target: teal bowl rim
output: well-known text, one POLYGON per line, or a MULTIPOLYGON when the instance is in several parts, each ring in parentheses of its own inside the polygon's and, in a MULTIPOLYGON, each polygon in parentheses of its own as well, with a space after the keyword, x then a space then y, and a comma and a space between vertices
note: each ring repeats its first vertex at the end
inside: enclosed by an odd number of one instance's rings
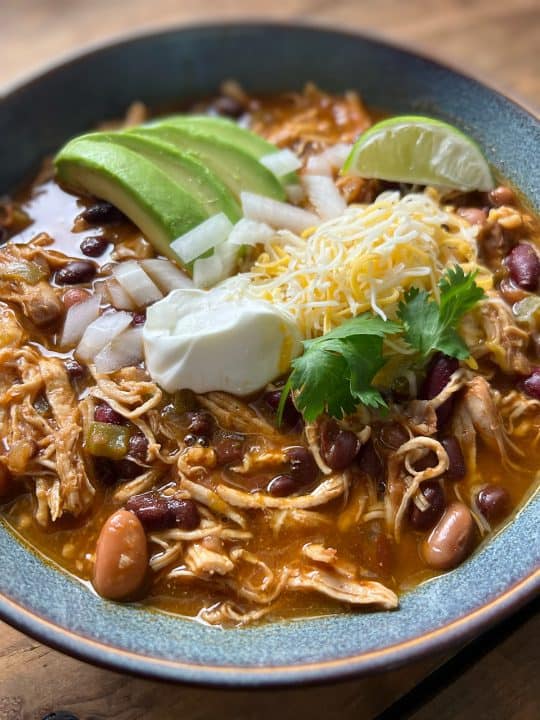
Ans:
MULTIPOLYGON (((16 593, 0 588, 0 618, 40 641, 80 659, 118 671, 169 681, 228 688, 256 688, 328 682, 390 670, 433 654, 440 654, 465 642, 521 607, 540 592, 540 568, 533 548, 510 582, 498 586, 491 594, 459 616, 429 631, 382 648, 319 661, 256 665, 213 664, 179 661, 123 649, 66 628, 60 622, 47 619, 53 613, 46 598, 41 603, 41 612, 25 606, 26 597, 18 598, 16 593)), ((319 26, 309 23, 288 23, 256 21, 183 24, 178 26, 133 33, 88 46, 81 51, 66 54, 57 61, 12 83, 0 91, 0 104, 9 98, 40 83, 47 75, 60 71, 71 63, 89 58, 112 47, 118 47, 154 37, 179 34, 183 31, 218 31, 222 29, 287 30, 310 31, 317 35, 340 36, 400 52, 423 61, 439 70, 449 72, 492 93, 538 122, 537 116, 530 110, 482 82, 410 48, 375 36, 319 26)), ((2 522, 0 526, 0 541, 17 542, 11 549, 35 558, 45 574, 55 573, 66 588, 70 576, 56 570, 26 548, 2 522)), ((490 554, 495 558, 504 556, 505 548, 501 549, 501 538, 520 543, 524 539, 511 529, 521 520, 518 516, 473 557, 490 554)), ((530 529, 535 527, 533 514, 540 508, 540 493, 536 494, 526 505, 530 529)), ((423 586, 455 579, 460 577, 461 568, 423 586)), ((250 633, 247 629, 215 632, 250 633)), ((312 624, 318 620, 313 618, 296 623, 312 624)))

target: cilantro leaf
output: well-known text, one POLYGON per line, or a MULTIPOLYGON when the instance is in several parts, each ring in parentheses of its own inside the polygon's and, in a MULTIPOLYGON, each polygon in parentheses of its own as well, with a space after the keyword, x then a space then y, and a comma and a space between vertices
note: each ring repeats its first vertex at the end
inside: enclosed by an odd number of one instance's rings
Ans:
POLYGON ((383 344, 383 337, 363 336, 358 336, 345 339, 342 343, 342 352, 349 366, 350 378, 350 392, 358 404, 374 407, 387 407, 381 393, 371 385, 372 380, 386 362, 382 354, 383 344))
POLYGON ((465 274, 461 266, 457 265, 453 268, 448 269, 439 282, 440 296, 440 316, 446 326, 456 326, 464 315, 469 311, 481 300, 485 297, 485 291, 475 283, 476 272, 465 274))

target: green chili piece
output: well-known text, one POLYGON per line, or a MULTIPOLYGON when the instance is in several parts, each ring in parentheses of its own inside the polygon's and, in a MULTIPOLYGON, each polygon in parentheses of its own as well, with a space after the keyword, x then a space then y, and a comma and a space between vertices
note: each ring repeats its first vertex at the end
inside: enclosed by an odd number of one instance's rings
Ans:
POLYGON ((91 422, 86 440, 86 448, 92 455, 117 460, 123 458, 128 452, 130 433, 129 428, 123 426, 98 422, 91 422))

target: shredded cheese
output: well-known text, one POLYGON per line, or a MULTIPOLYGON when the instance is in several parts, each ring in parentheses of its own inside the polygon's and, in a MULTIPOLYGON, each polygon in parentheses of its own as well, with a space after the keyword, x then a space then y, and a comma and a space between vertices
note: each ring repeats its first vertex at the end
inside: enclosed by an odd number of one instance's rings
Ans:
MULTIPOLYGON (((308 338, 324 334, 349 318, 370 310, 384 318, 395 317, 398 304, 407 288, 414 286, 429 290, 438 299, 438 282, 445 268, 459 263, 467 273, 477 268, 476 228, 448 208, 441 207, 437 193, 429 188, 424 194, 415 193, 402 196, 397 192, 384 192, 370 205, 350 205, 342 215, 300 235, 287 231, 279 231, 264 243, 262 251, 241 284, 245 293, 283 307, 294 317, 303 336, 308 338)), ((480 268, 479 285, 488 271, 480 268)))

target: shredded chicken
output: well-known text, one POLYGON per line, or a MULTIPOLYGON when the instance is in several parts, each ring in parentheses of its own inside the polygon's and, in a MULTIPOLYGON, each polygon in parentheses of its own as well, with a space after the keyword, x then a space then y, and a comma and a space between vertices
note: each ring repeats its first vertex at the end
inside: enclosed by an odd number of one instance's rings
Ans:
POLYGON ((287 588, 291 590, 304 590, 315 591, 337 600, 355 605, 377 605, 387 609, 392 609, 398 606, 398 599, 395 593, 378 582, 372 581, 347 579, 333 572, 320 569, 303 569, 292 573, 289 577, 287 583, 287 588))

